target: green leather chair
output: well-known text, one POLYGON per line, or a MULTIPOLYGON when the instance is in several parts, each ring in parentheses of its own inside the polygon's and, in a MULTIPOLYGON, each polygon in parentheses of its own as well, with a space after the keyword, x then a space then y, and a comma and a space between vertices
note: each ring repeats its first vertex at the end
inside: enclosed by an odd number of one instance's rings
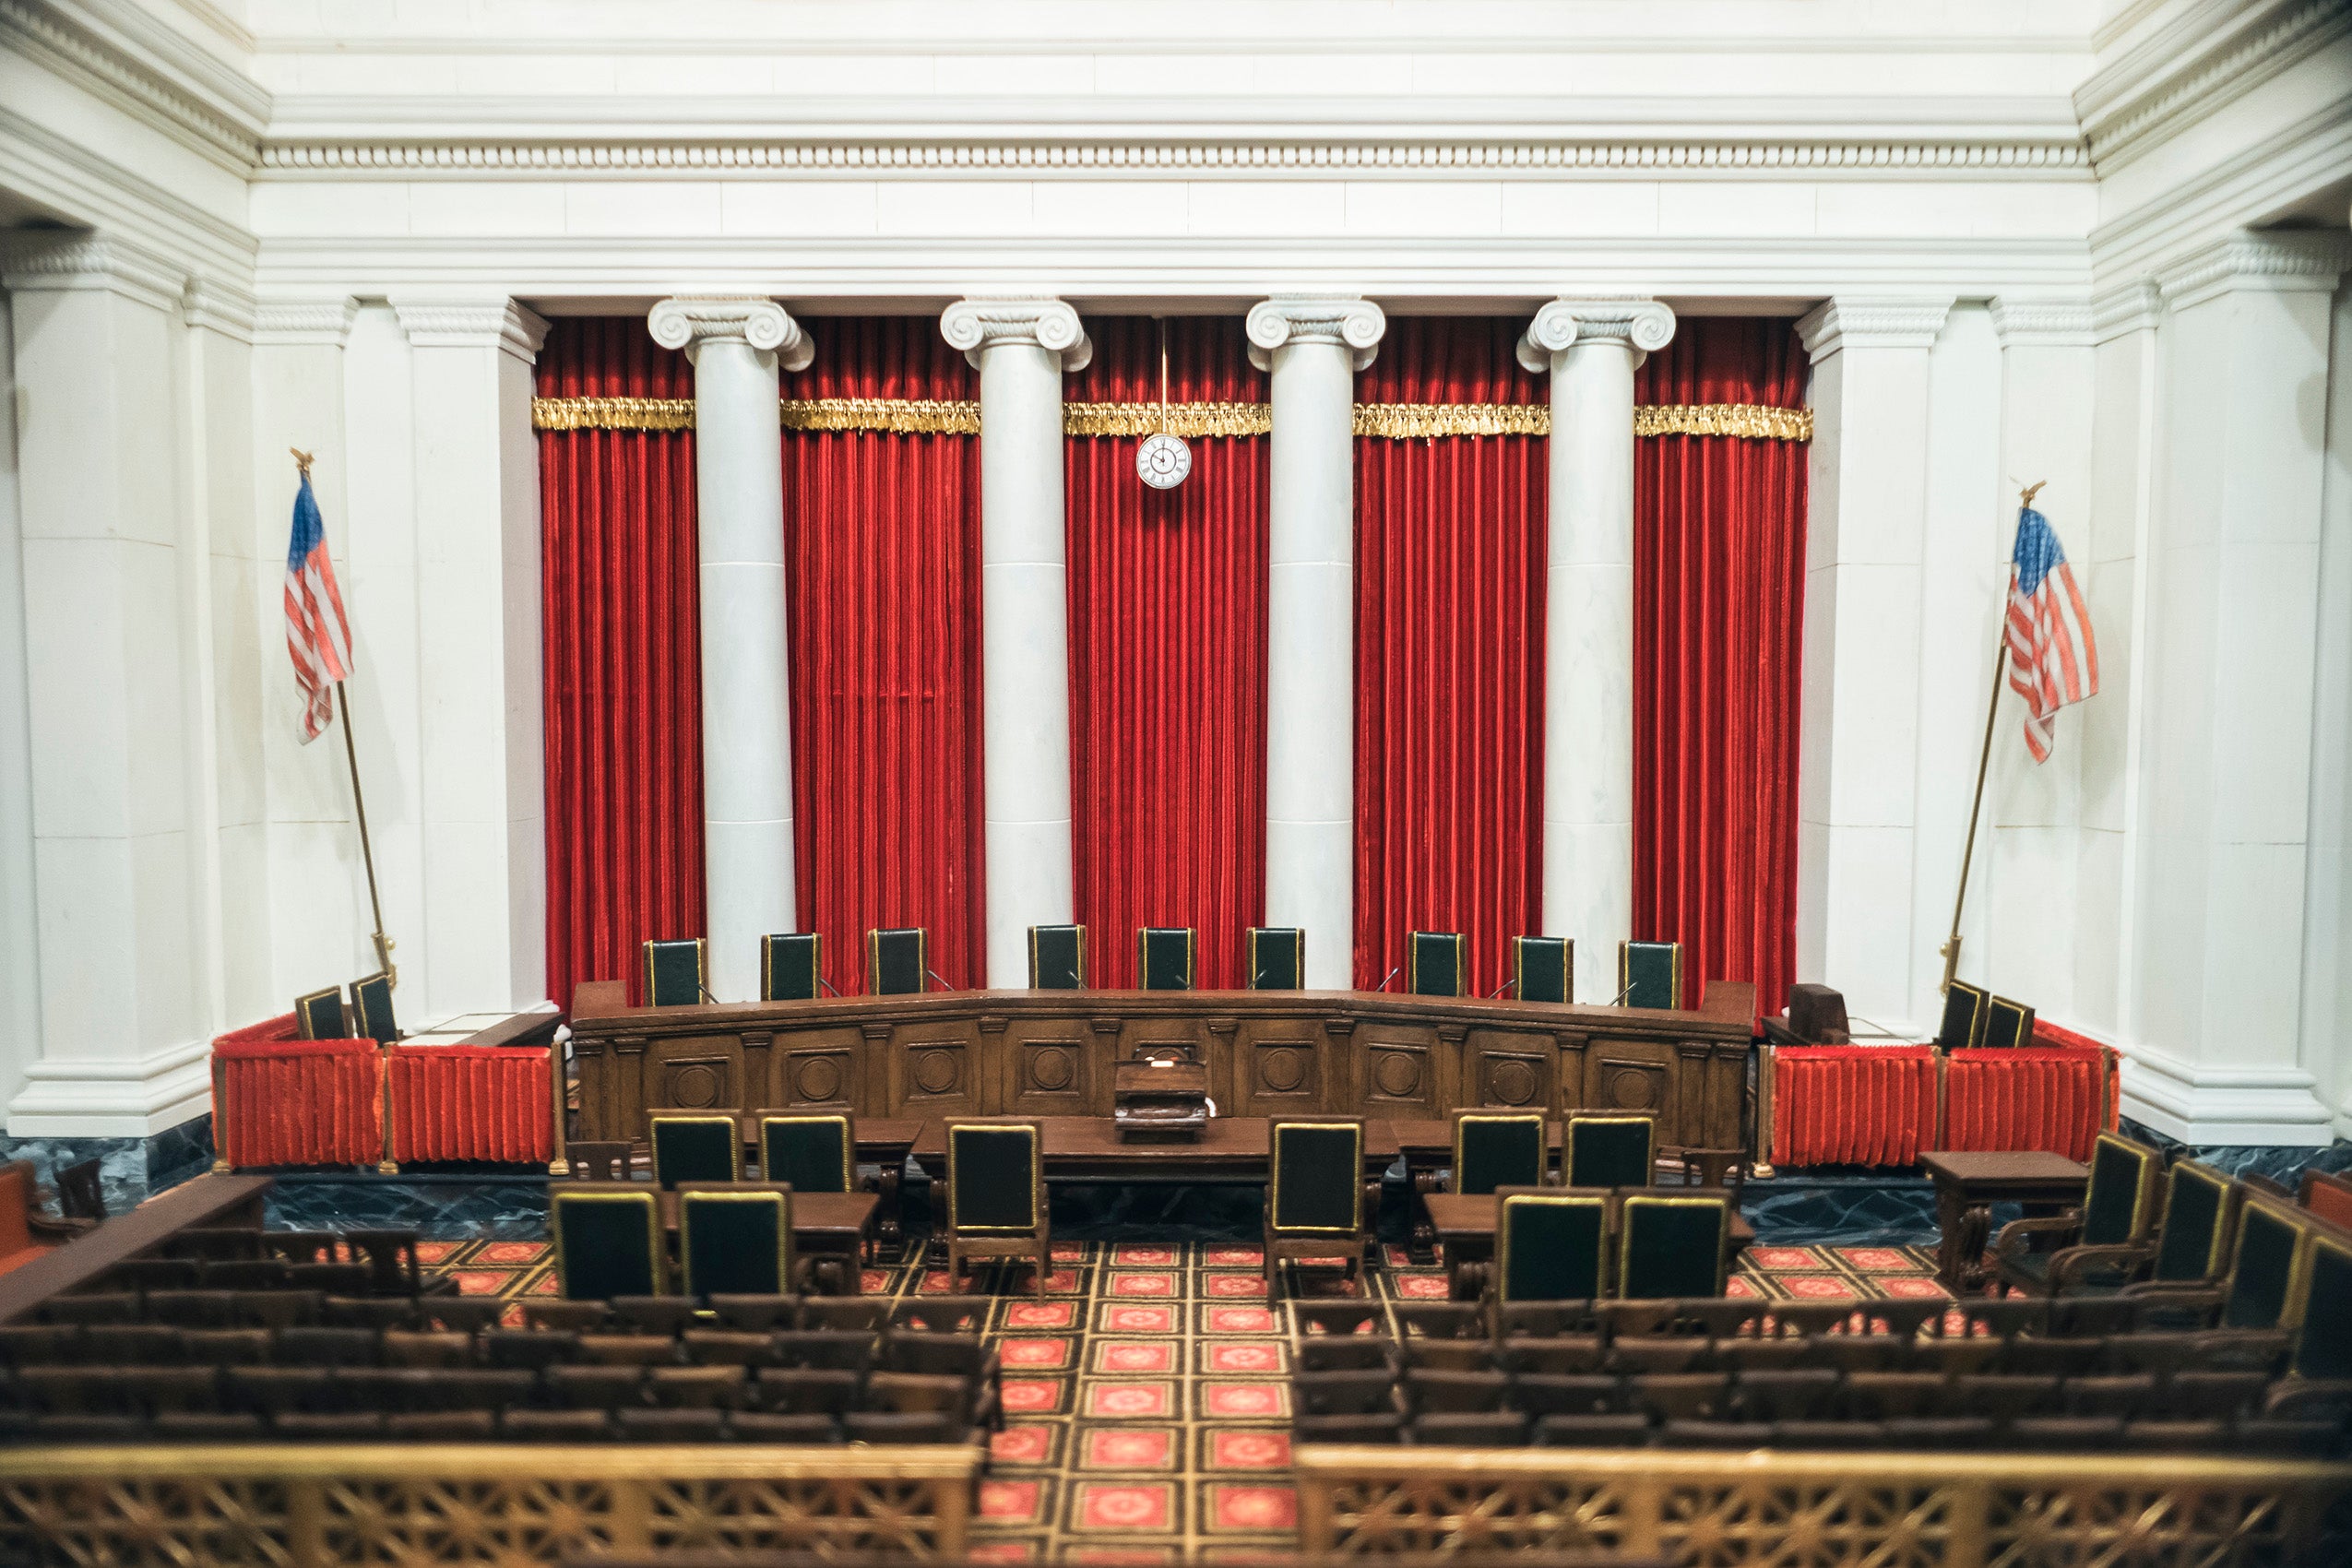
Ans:
MULTIPOLYGON (((2051 1294, 2058 1260, 2066 1255, 2061 1249, 2132 1249, 2146 1241, 2156 1216, 2155 1197, 2161 1159, 2156 1150, 2113 1134, 2102 1133, 2097 1137, 2082 1207, 2066 1217, 2018 1220, 2003 1227, 1991 1246, 1991 1272, 2003 1283, 2032 1294, 2051 1294), (2037 1240, 2049 1244, 2044 1251, 2032 1250, 2037 1240)), ((2069 1258, 2068 1273, 2112 1287, 2125 1282, 2112 1258, 2069 1258)))
POLYGON ((1451 1191, 1461 1195, 1484 1195, 1504 1186, 1533 1187, 1543 1183, 1547 1161, 1547 1122, 1542 1113, 1467 1110, 1453 1114, 1451 1191))
POLYGON ((1194 988, 1194 932, 1190 928, 1139 928, 1137 973, 1139 988, 1149 991, 1188 991, 1194 988))
POLYGON ((761 937, 762 1001, 813 1000, 819 996, 822 983, 821 932, 767 933, 761 937))
POLYGON ((1303 982, 1303 930, 1300 928, 1248 928, 1245 933, 1250 989, 1259 991, 1289 991, 1301 989, 1303 982))
POLYGON ((772 1113, 762 1116, 759 1125, 763 1181, 787 1184, 796 1193, 849 1193, 856 1190, 854 1126, 850 1115, 837 1113, 772 1113))
POLYGON ((1495 1282, 1497 1298, 1503 1302, 1593 1300, 1605 1296, 1610 1195, 1606 1193, 1552 1188, 1500 1192, 1497 1221, 1495 1282))
POLYGON ((1415 931, 1408 933, 1407 989, 1410 994, 1435 996, 1461 996, 1466 987, 1466 937, 1460 932, 1434 932, 1415 931))
POLYGON ((928 988, 927 932, 921 927, 869 930, 867 991, 872 995, 921 993, 928 988))
POLYGON ((645 1005, 651 1007, 696 1005, 708 998, 707 940, 694 939, 647 941, 642 948, 645 1005))
POLYGON ((733 1111, 702 1112, 655 1112, 648 1117, 652 1166, 656 1185, 672 1190, 682 1182, 735 1182, 741 1180, 741 1126, 733 1111))
POLYGON ((2213 1285, 2226 1268, 2239 1193, 2227 1175, 2194 1160, 2176 1160, 2163 1174, 2164 1198, 2152 1232, 2120 1242, 2098 1244, 2081 1239, 2085 1229, 2080 1216, 2035 1222, 2061 1239, 2057 1251, 2020 1253, 2015 1269, 1999 1269, 2002 1278, 2031 1293, 2060 1295, 2106 1294, 2143 1281, 2158 1287, 2213 1285), (2070 1225, 2077 1241, 2066 1241, 2062 1229, 2070 1225))
POLYGON ((1085 927, 1081 924, 1032 926, 1028 928, 1029 988, 1039 990, 1085 990, 1087 984, 1085 927))
POLYGON ((2018 1048, 2030 1046, 2033 1041, 2036 1011, 2031 1007, 2005 997, 1992 996, 1988 1004, 1982 1045, 1993 1048, 2018 1048))
POLYGON ((1521 1001, 1559 1004, 1569 1003, 1573 994, 1573 942, 1566 938, 1515 936, 1512 941, 1513 994, 1521 1001))
POLYGON ((1269 1282, 1276 1278, 1281 1258, 1343 1256, 1349 1279, 1359 1277, 1369 1240, 1363 1173, 1364 1125, 1360 1119, 1334 1117, 1273 1121, 1269 1127, 1270 1186, 1265 1213, 1264 1266, 1269 1282))
POLYGON ((699 1300, 718 1294, 779 1295, 792 1291, 793 1269, 790 1194, 777 1186, 715 1188, 686 1184, 678 1189, 679 1255, 684 1293, 699 1300))
POLYGON ((391 977, 379 971, 350 983, 350 1016, 358 1031, 358 1037, 386 1044, 397 1042, 400 1037, 394 1009, 391 977))
POLYGON ((2312 1223, 2288 1202, 2249 1191, 2242 1199, 2235 1250, 2225 1283, 2219 1316, 2221 1327, 2236 1329, 2271 1329, 2280 1327, 2295 1297, 2312 1223))
POLYGON ((652 1189, 612 1183, 583 1185, 557 1184, 550 1188, 550 1229, 554 1246, 560 1294, 565 1299, 594 1300, 663 1294, 663 1242, 658 1202, 652 1189))
POLYGON ((2289 1312, 2293 1334, 2288 1367, 2294 1375, 2310 1380, 2352 1380, 2352 1240, 2314 1229, 2310 1234, 2298 1291, 2289 1312))
POLYGON ((298 1038, 304 1039, 336 1039, 350 1038, 345 1016, 342 992, 339 987, 331 986, 297 997, 294 1006, 298 1038))
POLYGON ((1633 1115, 1571 1114, 1564 1122, 1562 1158, 1562 1185, 1582 1188, 1648 1187, 1653 1184, 1656 1163, 1656 1122, 1650 1117, 1633 1115))
POLYGON ((1050 1218, 1042 1173, 1042 1128, 1036 1122, 951 1123, 946 1126, 946 1227, 950 1289, 959 1285, 968 1260, 1017 1256, 1032 1262, 1036 1292, 1043 1296, 1051 1268, 1050 1218))
POLYGON ((1620 1203, 1620 1240, 1617 1294, 1626 1300, 1722 1297, 1727 1285, 1727 1243, 1730 1206, 1725 1195, 1669 1191, 1623 1194, 1620 1203))
POLYGON ((1973 1048, 1980 1044, 1985 1037, 1991 997, 1987 990, 1955 979, 1946 992, 1936 1044, 1944 1051, 1973 1048))
POLYGON ((1624 941, 1619 944, 1619 995, 1621 1006, 1678 1010, 1683 1005, 1682 946, 1680 943, 1624 941))

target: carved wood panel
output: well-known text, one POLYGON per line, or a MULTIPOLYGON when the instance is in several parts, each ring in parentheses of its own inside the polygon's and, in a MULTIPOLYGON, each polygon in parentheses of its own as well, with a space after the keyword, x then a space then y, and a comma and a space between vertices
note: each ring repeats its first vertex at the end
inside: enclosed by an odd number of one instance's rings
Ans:
POLYGON ((736 1037, 699 1036, 650 1041, 645 1053, 643 1074, 647 1110, 688 1110, 744 1109, 742 1044, 736 1037))
POLYGON ((1358 1097, 1365 1113, 1419 1120, 1440 1116, 1443 1100, 1443 1057, 1431 1035, 1406 1034, 1384 1028, 1360 1028, 1352 1035, 1351 1047, 1360 1068, 1358 1097))
POLYGON ((891 1087, 889 1114, 933 1115, 969 1115, 989 1112, 977 1071, 977 1051, 968 1040, 960 1038, 933 1036, 905 1039, 891 1043, 891 1087))
POLYGON ((1598 1038, 1587 1049, 1584 1102, 1586 1109, 1603 1112, 1637 1112, 1657 1118, 1660 1142, 1681 1142, 1680 1109, 1673 1101, 1676 1059, 1673 1046, 1669 1042, 1598 1038))
POLYGON ((1232 1064, 1234 1113, 1261 1115, 1322 1111, 1326 1109, 1324 1100, 1327 1049, 1320 1031, 1299 1020, 1287 1020, 1270 1027, 1244 1025, 1237 1033, 1232 1064))
POLYGON ((1012 1114, 1063 1115, 1106 1113, 1096 1110, 1096 1057, 1101 1053, 1091 1032, 1083 1026, 1029 1027, 1016 1023, 1004 1037, 1010 1082, 1004 1099, 1006 1111, 1012 1114))
POLYGON ((1467 1043, 1465 1075, 1470 1089, 1465 1103, 1477 1106, 1550 1111, 1555 1104, 1552 1053, 1548 1046, 1517 1041, 1510 1037, 1472 1036, 1467 1043))

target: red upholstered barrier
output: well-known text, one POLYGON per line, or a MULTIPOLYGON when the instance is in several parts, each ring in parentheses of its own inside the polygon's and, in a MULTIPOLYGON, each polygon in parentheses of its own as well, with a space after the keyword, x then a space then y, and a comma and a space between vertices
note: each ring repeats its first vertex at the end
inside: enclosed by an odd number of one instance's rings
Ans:
POLYGON ((2030 1048, 1963 1050, 1947 1052, 1944 1125, 1939 1146, 1954 1151, 2041 1150, 2087 1161, 2097 1132, 2113 1123, 2115 1053, 2099 1047, 2030 1048))
POLYGON ((381 1148, 381 1072, 376 1043, 366 1039, 299 1040, 293 1015, 288 1014, 215 1039, 213 1049, 216 1076, 215 1138, 220 1154, 232 1167, 374 1164, 381 1148))
POLYGON ((442 1045, 394 1047, 390 1052, 388 1097, 391 1110, 393 1157, 397 1162, 445 1160, 547 1161, 552 1150, 548 1052, 543 1049, 442 1045))
POLYGON ((1772 1158, 1775 1164, 1792 1167, 1824 1164, 1909 1166, 1922 1147, 1933 1146, 1936 1114, 1934 1049, 1920 1045, 1781 1047, 1775 1053, 1772 1158))

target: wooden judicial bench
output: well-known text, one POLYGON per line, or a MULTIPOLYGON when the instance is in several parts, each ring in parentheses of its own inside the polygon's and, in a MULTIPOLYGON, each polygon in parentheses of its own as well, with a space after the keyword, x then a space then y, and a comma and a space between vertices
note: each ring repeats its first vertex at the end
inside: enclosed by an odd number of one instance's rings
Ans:
POLYGON ((1180 1049, 1206 1065, 1209 1093, 1221 1116, 1355 1115, 1396 1121, 1434 1121, 1463 1106, 1645 1112, 1657 1118, 1659 1144, 1728 1148, 1741 1144, 1754 992, 1748 983, 1711 982, 1700 1009, 1669 1011, 1349 992, 981 991, 650 1008, 630 1008, 621 981, 580 985, 569 1018, 578 1081, 578 1139, 644 1141, 652 1111, 710 1109, 845 1111, 859 1117, 932 1119, 988 1115, 1110 1117, 1114 1065, 1148 1050, 1180 1049))

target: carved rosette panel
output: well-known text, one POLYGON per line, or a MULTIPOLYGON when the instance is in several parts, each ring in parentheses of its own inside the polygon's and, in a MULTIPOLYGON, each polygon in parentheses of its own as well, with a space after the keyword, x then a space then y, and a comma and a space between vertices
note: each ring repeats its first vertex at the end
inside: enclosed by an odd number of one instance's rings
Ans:
POLYGON ((1258 1042, 1252 1053, 1249 1067, 1250 1100, 1253 1106, 1308 1108, 1319 1105, 1319 1066, 1314 1047, 1307 1041, 1270 1040, 1258 1042))
POLYGON ((960 1039, 907 1041, 899 1048, 898 1097, 901 1105, 968 1112, 978 1111, 980 1098, 974 1080, 969 1048, 960 1039))
POLYGON ((857 1057, 852 1051, 844 1049, 788 1052, 780 1066, 783 1103, 797 1107, 852 1110, 857 1102, 857 1057))
POLYGON ((1485 1051, 1479 1054, 1479 1103, 1485 1105, 1520 1109, 1549 1109, 1550 1097, 1543 1057, 1539 1053, 1485 1051))

